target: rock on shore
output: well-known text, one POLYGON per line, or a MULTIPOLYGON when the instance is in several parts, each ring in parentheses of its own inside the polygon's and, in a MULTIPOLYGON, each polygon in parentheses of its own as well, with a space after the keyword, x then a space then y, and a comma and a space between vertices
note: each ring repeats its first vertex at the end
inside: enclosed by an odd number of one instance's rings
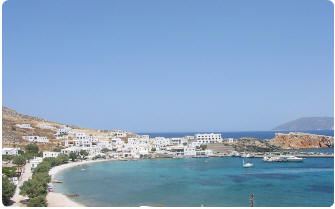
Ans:
POLYGON ((326 148, 333 147, 334 143, 334 138, 329 136, 317 135, 314 134, 300 133, 291 132, 287 134, 279 133, 276 134, 275 138, 270 141, 271 144, 282 148, 283 149, 296 149, 315 148, 326 148))

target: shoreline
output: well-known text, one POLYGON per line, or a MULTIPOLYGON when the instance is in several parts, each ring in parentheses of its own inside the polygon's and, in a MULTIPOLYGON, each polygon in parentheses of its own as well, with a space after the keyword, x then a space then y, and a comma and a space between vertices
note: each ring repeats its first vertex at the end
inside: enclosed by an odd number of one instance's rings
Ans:
MULTIPOLYGON (((87 206, 72 199, 65 194, 58 192, 48 192, 47 196, 46 197, 48 205, 47 207, 87 207, 87 206)), ((100 160, 90 160, 74 162, 71 162, 57 166, 54 167, 50 169, 49 174, 51 177, 51 184, 54 185, 53 180, 56 180, 55 177, 58 173, 65 170, 70 168, 87 164, 97 163, 101 162, 118 161, 123 161, 119 159, 102 159, 100 160)), ((330 156, 303 156, 305 157, 312 158, 316 157, 317 158, 323 157, 327 158, 330 156)), ((157 157, 159 158, 151 158, 151 160, 158 159, 178 159, 176 158, 161 158, 157 157)), ((232 156, 213 156, 210 158, 225 157, 234 157, 232 156)), ((259 156, 254 156, 255 158, 259 158, 259 156)), ((135 160, 133 159, 129 159, 126 161, 131 160, 135 160)))
MULTIPOLYGON (((47 196, 46 197, 48 205, 47 207, 86 207, 85 205, 74 200, 70 198, 66 195, 62 193, 56 192, 48 192, 47 196)), ((96 163, 101 162, 114 161, 117 159, 105 159, 101 160, 90 160, 86 161, 72 162, 58 166, 54 167, 49 171, 49 175, 51 176, 51 181, 55 179, 55 175, 60 172, 69 168, 70 168, 86 164, 96 163)))

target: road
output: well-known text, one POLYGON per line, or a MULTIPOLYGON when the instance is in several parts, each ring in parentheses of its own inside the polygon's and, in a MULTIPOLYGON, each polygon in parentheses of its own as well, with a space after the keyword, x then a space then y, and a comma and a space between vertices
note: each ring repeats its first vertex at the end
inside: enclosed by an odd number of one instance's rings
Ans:
POLYGON ((11 206, 14 207, 24 206, 23 205, 20 201, 21 201, 25 199, 25 197, 19 194, 20 192, 20 188, 23 184, 26 181, 31 178, 32 174, 31 167, 31 163, 27 163, 24 168, 24 172, 22 174, 20 178, 17 186, 16 189, 15 193, 11 200, 14 202, 11 206))

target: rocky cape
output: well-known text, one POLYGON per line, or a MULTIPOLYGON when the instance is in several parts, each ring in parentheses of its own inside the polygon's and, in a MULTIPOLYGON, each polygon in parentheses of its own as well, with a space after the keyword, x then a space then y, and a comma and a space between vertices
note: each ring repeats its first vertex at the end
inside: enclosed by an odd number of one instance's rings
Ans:
POLYGON ((317 135, 304 133, 291 132, 287 134, 279 133, 276 134, 274 139, 270 140, 270 144, 281 148, 282 149, 297 149, 318 148, 329 148, 334 146, 334 138, 330 136, 317 135))

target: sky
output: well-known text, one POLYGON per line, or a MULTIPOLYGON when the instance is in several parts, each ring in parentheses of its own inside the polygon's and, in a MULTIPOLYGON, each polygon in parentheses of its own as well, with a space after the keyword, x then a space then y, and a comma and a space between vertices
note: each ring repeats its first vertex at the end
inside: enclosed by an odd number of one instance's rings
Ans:
POLYGON ((302 117, 317 116, 333 116, 333 81, 333 6, 330 1, 322 0, 182 0, 89 0, 8 0, 3 6, 3 105, 25 114, 37 116, 50 120, 89 128, 106 129, 121 129, 138 132, 234 131, 269 130, 282 123, 302 117))

